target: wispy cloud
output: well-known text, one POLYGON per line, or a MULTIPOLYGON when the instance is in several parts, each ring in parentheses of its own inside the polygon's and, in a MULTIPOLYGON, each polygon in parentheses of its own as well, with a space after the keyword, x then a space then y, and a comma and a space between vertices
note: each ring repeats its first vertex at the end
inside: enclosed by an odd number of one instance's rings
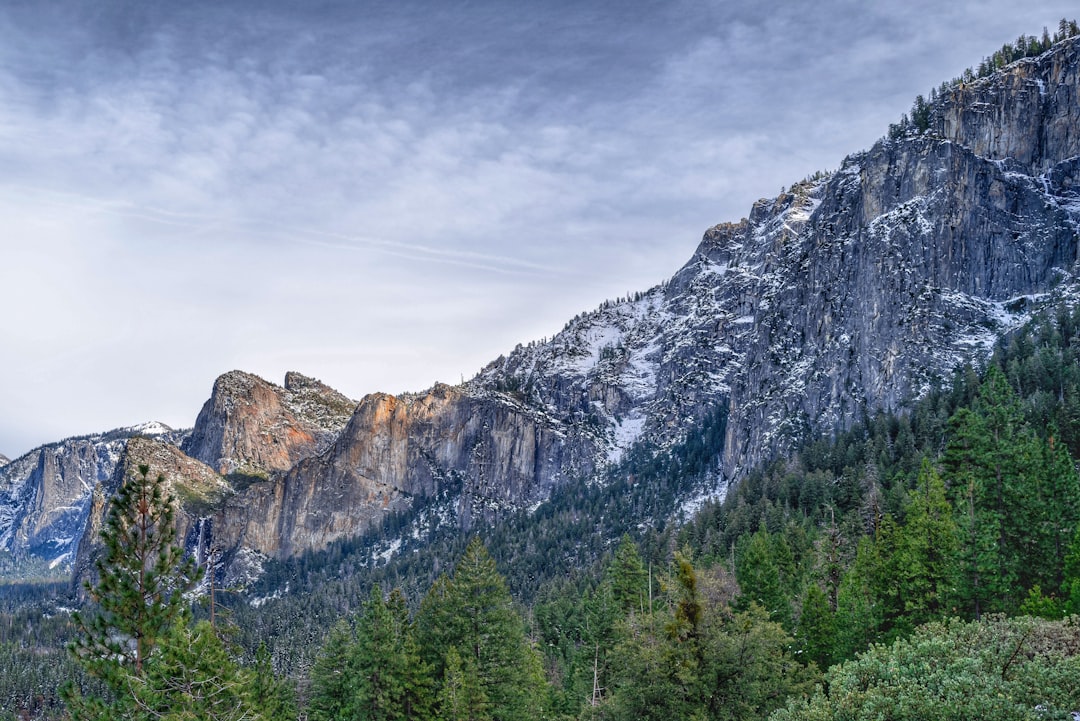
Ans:
POLYGON ((567 317, 608 297, 660 281, 687 259, 705 227, 744 215, 753 201, 872 142, 921 93, 1012 37, 1072 12, 1067 2, 946 6, 923 0, 901 6, 825 0, 809 11, 806 3, 547 1, 519 5, 509 14, 504 3, 226 2, 144 3, 110 0, 89 4, 72 1, 4 4, 0 9, 0 274, 4 353, 0 355, 0 451, 10 455, 52 438, 156 417, 180 425, 191 423, 216 374, 237 366, 278 378, 291 365, 353 393, 419 388, 436 379, 455 381, 518 342, 556 331, 567 317))

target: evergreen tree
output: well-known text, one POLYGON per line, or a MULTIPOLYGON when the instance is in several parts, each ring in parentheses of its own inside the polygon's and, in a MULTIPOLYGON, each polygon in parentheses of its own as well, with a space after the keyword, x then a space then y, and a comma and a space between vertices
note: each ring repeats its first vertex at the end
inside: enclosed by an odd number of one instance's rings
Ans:
POLYGON ((251 692, 253 698, 257 700, 262 716, 267 721, 294 721, 298 714, 295 690, 290 684, 277 677, 272 666, 270 653, 265 643, 262 643, 256 651, 254 665, 252 669, 251 692))
POLYGON ((353 656, 354 634, 348 623, 343 619, 338 621, 330 631, 327 640, 315 661, 310 674, 311 685, 309 694, 308 709, 309 718, 313 721, 344 721, 352 718, 354 713, 353 702, 352 679, 354 675, 352 666, 353 656))
POLYGON ((647 603, 647 587, 648 575, 636 545, 629 535, 624 534, 617 548, 612 562, 608 569, 607 574, 614 602, 623 616, 633 612, 643 612, 647 603))
POLYGON ((111 503, 100 535, 103 550, 95 562, 96 585, 86 584, 90 599, 96 603, 95 612, 88 616, 80 612, 73 617, 78 634, 70 650, 89 675, 103 682, 111 694, 107 699, 85 697, 74 685, 67 686, 62 695, 75 719, 149 718, 148 712, 138 706, 136 693, 145 686, 152 665, 161 656, 158 647, 176 625, 183 625, 187 618, 183 594, 192 588, 198 577, 193 562, 182 557, 182 549, 175 545, 173 498, 166 493, 166 479, 161 475, 152 478, 148 465, 139 465, 138 472, 126 478, 111 503))
POLYGON ((484 691, 475 663, 471 657, 467 656, 463 659, 455 647, 451 646, 445 654, 445 668, 444 679, 438 698, 442 721, 490 721, 494 718, 491 712, 491 704, 484 691))
POLYGON ((866 648, 877 639, 881 621, 881 607, 873 588, 872 578, 876 561, 873 539, 864 536, 858 544, 855 561, 841 579, 837 597, 836 626, 837 634, 834 661, 849 659, 866 648))
POLYGON ((1064 587, 1066 560, 1074 532, 1080 522, 1080 481, 1075 464, 1064 443, 1060 442, 1056 426, 1052 425, 1043 447, 1041 469, 1044 481, 1039 485, 1037 503, 1038 513, 1033 520, 1035 524, 1030 533, 1034 538, 1027 561, 1037 574, 1035 581, 1052 596, 1068 592, 1064 587))
POLYGON ((357 629, 355 648, 350 666, 354 688, 353 708, 356 714, 369 721, 413 721, 430 717, 430 703, 433 692, 427 665, 421 661, 404 597, 397 588, 386 601, 378 586, 373 586, 369 599, 365 602, 357 629))
POLYGON ((918 477, 916 490, 910 494, 910 500, 898 550, 898 563, 892 565, 897 574, 894 582, 899 586, 904 605, 903 612, 906 626, 913 627, 942 616, 947 612, 955 592, 958 545, 958 535, 942 477, 925 458, 918 477))
POLYGON ((757 531, 747 539, 741 539, 736 548, 736 576, 741 592, 740 608, 747 609, 752 602, 756 602, 766 610, 772 619, 786 626, 790 624, 791 618, 790 602, 784 584, 780 568, 774 555, 774 544, 763 522, 757 531))
POLYGON ((418 637, 426 659, 435 667, 445 687, 449 652, 453 646, 460 658, 462 669, 475 668, 479 686, 490 705, 491 715, 497 721, 538 718, 545 713, 548 699, 539 657, 526 639, 523 621, 514 607, 504 580, 481 541, 477 537, 469 545, 450 579, 443 578, 435 583, 422 603, 417 622, 418 637))
POLYGON ((145 683, 131 688, 139 718, 152 718, 167 721, 242 721, 264 719, 259 707, 263 701, 252 693, 256 687, 252 672, 239 668, 215 630, 208 621, 202 621, 190 629, 186 623, 173 625, 169 637, 159 647, 161 651, 147 667, 145 683))
POLYGON ((1063 594, 1065 601, 1065 609, 1068 613, 1080 615, 1080 525, 1078 525, 1065 561, 1064 568, 1063 594))
POLYGON ((974 411, 961 407, 950 421, 951 437, 943 461, 952 482, 962 542, 960 599, 965 610, 976 618, 987 612, 1015 610, 1026 587, 1021 583, 1028 574, 1024 552, 1038 494, 1033 483, 1036 453, 1035 439, 1026 425, 1018 398, 1002 372, 992 365, 977 395, 974 411))
POLYGON ((810 583, 805 592, 796 637, 801 659, 805 663, 814 663, 823 671, 828 669, 833 663, 837 637, 835 614, 830 608, 825 594, 817 583, 810 583))

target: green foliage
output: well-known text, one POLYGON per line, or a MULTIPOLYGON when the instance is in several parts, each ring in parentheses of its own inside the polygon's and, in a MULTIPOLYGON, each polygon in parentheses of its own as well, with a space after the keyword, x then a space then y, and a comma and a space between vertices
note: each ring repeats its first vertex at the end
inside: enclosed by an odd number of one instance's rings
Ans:
POLYGON ((723 599, 709 596, 718 587, 693 567, 686 555, 676 554, 670 577, 666 581, 663 602, 651 613, 629 615, 619 627, 619 641, 614 649, 609 693, 588 709, 587 717, 609 719, 756 719, 781 705, 790 694, 807 694, 816 676, 816 667, 803 667, 790 652, 792 638, 755 603, 744 612, 734 613, 723 599))
POLYGON ((1080 706, 1080 626, 1074 621, 1047 621, 1028 618, 1008 619, 996 617, 979 622, 950 621, 923 626, 912 635, 889 646, 875 646, 855 659, 830 670, 827 691, 819 690, 809 701, 795 700, 769 718, 773 721, 853 721, 873 718, 919 721, 990 719, 997 721, 1069 718, 1080 706))
POLYGON ((445 655, 445 668, 443 682, 439 692, 438 703, 443 721, 488 721, 493 718, 491 704, 484 690, 476 663, 470 655, 463 659, 455 646, 450 646, 445 655))
POLYGON ((545 713, 547 698, 540 659, 526 638, 524 624, 512 601, 504 580, 479 538, 471 542, 455 568, 453 577, 444 577, 435 583, 421 605, 417 620, 417 630, 423 657, 435 668, 436 676, 445 687, 448 670, 448 655, 452 649, 459 655, 461 682, 468 681, 467 675, 475 672, 476 681, 494 719, 505 720, 539 718, 545 713))
POLYGON ((161 656, 154 653, 175 624, 186 619, 183 593, 191 589, 197 579, 195 567, 174 543, 173 499, 165 494, 164 476, 151 477, 147 466, 143 465, 123 482, 111 504, 101 534, 102 554, 95 562, 97 584, 87 584, 87 591, 97 607, 91 616, 76 613, 74 621, 79 633, 71 647, 72 653, 90 676, 102 682, 110 691, 110 698, 87 698, 72 684, 62 695, 75 718, 109 718, 125 713, 134 713, 133 706, 137 701, 131 690, 144 685, 150 665, 161 656))
POLYGON ((903 605, 902 613, 907 625, 916 626, 952 611, 957 579, 956 560, 959 547, 958 532, 942 477, 925 458, 917 480, 917 488, 910 493, 906 517, 892 566, 894 570, 893 582, 897 585, 903 605))
POLYGON ((837 635, 836 614, 829 606, 825 594, 817 583, 810 583, 805 591, 796 636, 796 640, 799 650, 799 658, 805 663, 815 663, 819 669, 827 669, 831 666, 836 653, 837 635))
POLYGON ((275 680, 265 663, 253 669, 241 668, 217 631, 208 621, 191 624, 191 613, 184 596, 199 578, 194 565, 174 542, 173 499, 165 494, 165 477, 152 478, 146 465, 124 481, 111 505, 101 535, 103 550, 96 562, 97 584, 86 587, 96 606, 93 616, 74 615, 77 635, 70 648, 73 657, 96 684, 68 684, 62 694, 73 719, 196 721, 286 718, 292 712, 289 689, 275 680))
POLYGON ((134 717, 170 721, 240 721, 263 718, 258 707, 264 700, 254 695, 254 674, 238 666, 213 626, 207 621, 201 621, 190 628, 185 624, 175 624, 160 645, 160 651, 147 666, 143 683, 130 686, 130 693, 135 709, 134 717))
POLYGON ((354 692, 352 709, 360 716, 371 721, 409 721, 430 718, 432 710, 433 687, 429 666, 422 661, 404 597, 399 590, 393 591, 388 599, 384 599, 381 589, 373 586, 370 598, 364 606, 357 628, 357 639, 352 663, 348 667, 353 676, 354 692))
POLYGON ((791 601, 788 594, 791 581, 789 574, 784 573, 778 560, 778 548, 787 549, 782 537, 773 537, 762 524, 759 530, 736 545, 736 575, 742 594, 741 607, 745 609, 752 603, 757 603, 769 613, 771 619, 788 628, 791 623, 791 601))
POLYGON ((634 611, 643 612, 646 606, 648 589, 647 588, 648 575, 636 545, 628 534, 624 534, 615 553, 614 558, 607 572, 613 602, 618 610, 624 615, 634 611))
POLYGON ((341 721, 352 718, 353 710, 352 688, 354 671, 353 666, 353 648, 355 636, 347 621, 339 620, 330 630, 325 644, 316 659, 310 673, 310 687, 308 703, 308 713, 311 721, 341 721))

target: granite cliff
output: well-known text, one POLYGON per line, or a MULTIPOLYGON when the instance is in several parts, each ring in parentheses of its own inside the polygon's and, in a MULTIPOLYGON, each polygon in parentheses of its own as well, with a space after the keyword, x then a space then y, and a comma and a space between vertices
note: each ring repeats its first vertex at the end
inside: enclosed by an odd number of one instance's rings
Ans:
POLYGON ((192 550, 216 548, 236 579, 256 571, 261 558, 291 556, 367 530, 392 511, 413 512, 413 536, 438 523, 470 528, 512 510, 532 508, 568 479, 601 479, 632 447, 657 452, 678 441, 719 408, 727 414, 725 447, 714 467, 717 494, 762 460, 784 454, 809 434, 835 432, 878 410, 898 411, 964 363, 983 363, 995 341, 1045 307, 1080 298, 1077 263, 1080 196, 1080 43, 1075 37, 981 79, 954 85, 935 99, 925 129, 911 129, 846 158, 835 172, 817 175, 753 206, 747 218, 708 229, 691 259, 667 282, 575 317, 551 340, 517 347, 465 383, 397 397, 375 393, 356 403, 318 382, 290 372, 283 388, 238 370, 219 378, 191 433, 146 441, 87 439, 45 448, 0 468, 0 545, 13 558, 32 558, 61 572, 71 568, 75 543, 91 536, 105 499, 136 458, 173 477, 185 510, 180 522, 192 550))

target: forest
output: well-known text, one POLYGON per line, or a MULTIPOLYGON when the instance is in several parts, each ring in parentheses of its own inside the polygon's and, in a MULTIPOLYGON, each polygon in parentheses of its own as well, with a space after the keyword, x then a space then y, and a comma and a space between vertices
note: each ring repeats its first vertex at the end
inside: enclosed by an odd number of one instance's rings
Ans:
POLYGON ((145 501, 118 498, 110 514, 162 508, 151 524, 110 520, 93 603, 75 614, 55 603, 57 588, 7 588, 0 623, 0 692, 7 714, 24 718, 215 718, 405 719, 862 718, 886 712, 889 718, 1065 718, 1080 705, 1080 484, 1075 465, 1080 441, 1080 310, 1060 309, 1002 342, 981 374, 968 367, 918 401, 908 415, 875 415, 843 434, 806 443, 794 456, 762 467, 685 523, 598 525, 594 518, 669 516, 679 494, 711 477, 726 417, 718 413, 671 451, 632 454, 614 477, 634 476, 633 485, 609 484, 586 494, 556 498, 533 518, 510 518, 487 532, 431 545, 449 558, 442 566, 424 553, 379 566, 357 548, 341 548, 282 566, 275 581, 300 589, 256 609, 236 596, 215 607, 189 602, 199 574, 172 546, 167 502, 156 496, 148 468, 141 478, 145 501), (144 582, 157 591, 132 590, 125 563, 157 569, 144 582), (147 544, 129 536, 136 527, 153 528, 143 558, 131 552, 147 544))

